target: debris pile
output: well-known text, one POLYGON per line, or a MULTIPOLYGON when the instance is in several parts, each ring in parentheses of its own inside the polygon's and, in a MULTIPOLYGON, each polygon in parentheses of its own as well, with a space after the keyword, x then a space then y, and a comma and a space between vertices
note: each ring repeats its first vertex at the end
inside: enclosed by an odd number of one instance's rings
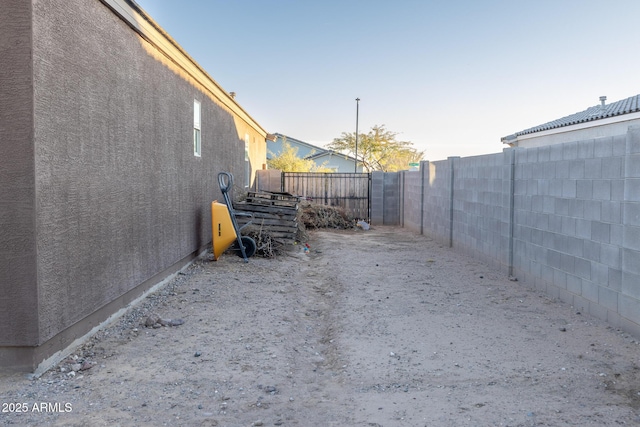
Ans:
POLYGON ((242 230, 242 234, 251 237, 256 243, 256 255, 265 258, 273 258, 282 252, 285 248, 285 243, 281 240, 275 238, 269 230, 261 226, 250 225, 242 230))
MULTIPOLYGON (((273 258, 292 245, 308 241, 307 229, 318 229, 322 228, 339 229, 353 229, 356 225, 356 221, 346 212, 344 208, 313 203, 287 193, 267 192, 248 192, 246 200, 235 204, 236 212, 247 212, 253 214, 252 218, 237 216, 238 223, 241 227, 251 221, 251 223, 242 229, 242 234, 253 238, 256 243, 256 255, 266 258, 273 258)), ((365 228, 360 223, 360 227, 365 228)))
POLYGON ((299 222, 303 224, 305 228, 314 229, 322 228, 343 229, 350 229, 354 227, 354 220, 343 208, 311 203, 307 201, 300 202, 301 213, 299 222))

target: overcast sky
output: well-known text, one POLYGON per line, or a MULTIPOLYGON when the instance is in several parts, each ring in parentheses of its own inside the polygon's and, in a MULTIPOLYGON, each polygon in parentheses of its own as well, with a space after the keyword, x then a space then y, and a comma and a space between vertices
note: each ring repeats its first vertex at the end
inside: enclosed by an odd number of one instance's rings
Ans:
POLYGON ((343 133, 356 131, 356 100, 359 96, 359 131, 366 132, 376 124, 398 133, 398 140, 409 141, 430 160, 498 152, 502 150, 501 137, 595 106, 603 94, 609 103, 640 93, 640 0, 213 0, 135 0, 227 91, 237 92, 237 102, 270 133, 278 132, 322 147, 343 133))

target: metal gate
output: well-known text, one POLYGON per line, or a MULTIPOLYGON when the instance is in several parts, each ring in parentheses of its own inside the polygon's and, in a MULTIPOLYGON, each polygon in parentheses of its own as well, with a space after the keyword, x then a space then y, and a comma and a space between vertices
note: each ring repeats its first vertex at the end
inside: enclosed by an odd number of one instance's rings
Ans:
POLYGON ((299 196, 311 202, 331 206, 338 206, 344 208, 346 212, 354 218, 369 221, 370 217, 370 202, 371 174, 367 173, 306 173, 282 172, 282 187, 283 191, 299 196))

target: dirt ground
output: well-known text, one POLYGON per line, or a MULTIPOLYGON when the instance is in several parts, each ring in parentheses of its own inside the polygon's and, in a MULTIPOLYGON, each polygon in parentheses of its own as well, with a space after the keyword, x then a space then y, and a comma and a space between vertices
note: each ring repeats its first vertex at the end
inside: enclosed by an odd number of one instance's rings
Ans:
POLYGON ((247 265, 234 255, 225 255, 216 263, 207 256, 192 265, 167 285, 98 334, 68 358, 36 380, 20 375, 0 376, 0 425, 111 426, 585 426, 640 425, 640 338, 630 336, 563 303, 553 301, 473 259, 467 258, 422 236, 416 236, 400 228, 378 227, 370 230, 320 231, 311 233, 309 253, 301 247, 275 259, 252 258, 247 265), (144 323, 154 314, 156 324, 146 327, 144 323))

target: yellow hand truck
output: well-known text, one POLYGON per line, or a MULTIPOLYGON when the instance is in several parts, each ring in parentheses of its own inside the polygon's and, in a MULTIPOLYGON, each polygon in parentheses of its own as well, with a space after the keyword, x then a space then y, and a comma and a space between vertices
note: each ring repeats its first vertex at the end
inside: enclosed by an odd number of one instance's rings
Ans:
POLYGON ((252 217, 252 213, 240 212, 234 211, 229 192, 233 187, 233 177, 231 173, 221 171, 218 175, 218 182, 225 201, 225 205, 214 200, 211 205, 212 217, 212 249, 214 260, 217 260, 227 249, 233 245, 232 250, 237 251, 239 256, 243 258, 245 262, 248 262, 248 258, 254 255, 257 249, 256 241, 249 236, 241 236, 241 230, 252 223, 250 221, 239 228, 236 218, 240 216, 247 217, 252 217))

